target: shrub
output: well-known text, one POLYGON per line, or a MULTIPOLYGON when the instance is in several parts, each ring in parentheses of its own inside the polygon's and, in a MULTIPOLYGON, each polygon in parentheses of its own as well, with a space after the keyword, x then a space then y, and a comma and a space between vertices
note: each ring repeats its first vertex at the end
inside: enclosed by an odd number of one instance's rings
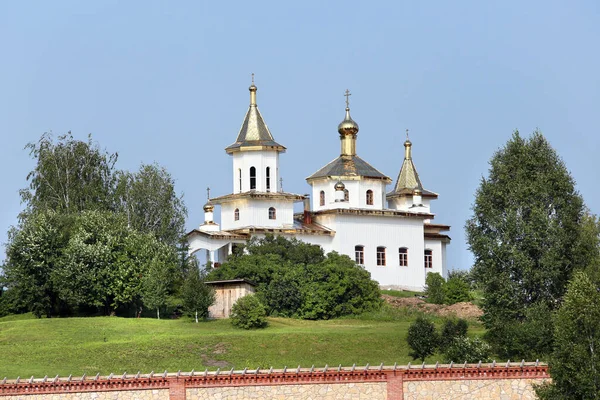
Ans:
POLYGON ((440 336, 439 347, 442 352, 445 352, 448 348, 453 342, 455 338, 460 337, 464 337, 467 335, 468 325, 466 320, 453 318, 451 319, 446 319, 442 327, 440 336))
POLYGON ((471 300, 470 290, 469 283, 460 276, 453 276, 448 279, 444 286, 445 303, 451 305, 460 302, 466 302, 471 300))
POLYGON ((427 356, 433 355, 439 343, 439 338, 436 331, 435 326, 431 321, 421 316, 420 316, 409 326, 407 338, 407 342, 412 351, 408 354, 414 359, 421 359, 423 362, 427 356))
POLYGON ((491 350, 491 348, 489 344, 478 338, 474 338, 472 339, 465 336, 454 337, 453 340, 444 352, 444 360, 447 364, 452 361, 461 363, 464 362, 472 363, 480 361, 488 363, 491 350))
POLYGON ((426 286, 425 293, 427 297, 427 301, 434 304, 444 304, 445 298, 444 287, 445 281, 443 277, 438 273, 428 273, 426 279, 426 286))
POLYGON ((247 295, 246 296, 239 298, 232 307, 230 317, 232 325, 244 329, 250 329, 263 328, 267 326, 266 313, 265 308, 256 295, 247 295))

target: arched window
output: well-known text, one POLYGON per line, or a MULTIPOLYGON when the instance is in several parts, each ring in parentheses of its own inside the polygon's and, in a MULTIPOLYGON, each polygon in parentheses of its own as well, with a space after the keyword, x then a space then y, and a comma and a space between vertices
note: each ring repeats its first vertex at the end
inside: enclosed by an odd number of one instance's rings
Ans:
POLYGON ((432 250, 426 249, 424 252, 424 267, 427 268, 432 268, 433 264, 432 255, 432 250))
POLYGON ((348 202, 349 200, 349 193, 348 189, 344 189, 344 201, 348 202))
POLYGON ((239 220, 240 216, 239 208, 238 210, 237 207, 234 211, 234 220, 237 221, 239 220))
POLYGON ((276 219, 276 209, 274 207, 270 207, 268 211, 269 213, 269 219, 274 220, 276 219))
POLYGON ((408 249, 404 247, 400 248, 399 249, 399 266, 407 267, 408 265, 408 249))
POLYGON ((356 264, 360 265, 364 265, 364 246, 360 245, 356 245, 358 246, 355 246, 355 260, 356 264))
POLYGON ((320 206, 324 206, 325 204, 325 193, 324 191, 320 191, 320 206))
POLYGON ((366 195, 366 204, 369 205, 373 205, 373 191, 371 190, 367 190, 366 195))
POLYGON ((239 187, 239 191, 241 194, 242 190, 242 170, 240 169, 238 169, 238 173, 239 187))
POLYGON ((256 189, 256 168, 254 167, 250 167, 250 188, 251 190, 256 189))
POLYGON ((377 247, 377 265, 380 266, 385 266, 386 264, 386 248, 382 246, 378 246, 380 247, 377 247))
POLYGON ((269 192, 270 190, 270 167, 266 167, 266 191, 269 192))

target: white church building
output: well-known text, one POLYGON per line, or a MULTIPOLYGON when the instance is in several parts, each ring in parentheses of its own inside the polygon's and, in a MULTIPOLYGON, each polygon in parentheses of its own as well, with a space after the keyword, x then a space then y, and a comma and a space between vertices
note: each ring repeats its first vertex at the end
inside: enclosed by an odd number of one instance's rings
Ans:
POLYGON ((257 86, 250 85, 250 104, 236 141, 225 149, 233 161, 232 193, 210 199, 204 207, 205 222, 187 234, 190 253, 205 249, 208 260, 214 264, 225 261, 235 245, 245 243, 249 238, 266 234, 283 235, 321 246, 325 252, 335 251, 349 256, 366 269, 381 286, 395 286, 415 290, 423 290, 427 272, 437 272, 447 277, 446 248, 451 238, 441 232, 450 230, 449 226, 432 223, 431 200, 437 199, 438 194, 423 188, 412 159, 412 144, 407 137, 403 162, 393 189, 387 193, 387 187, 393 181, 357 155, 356 145, 359 126, 352 120, 347 99, 345 117, 338 127, 341 144, 340 155, 305 179, 312 188, 312 206, 308 196, 283 192, 278 186, 280 176, 279 157, 287 148, 275 141, 259 111, 256 101, 257 86), (294 203, 304 202, 304 213, 294 214, 294 203), (220 225, 214 221, 215 205, 220 206, 220 225))

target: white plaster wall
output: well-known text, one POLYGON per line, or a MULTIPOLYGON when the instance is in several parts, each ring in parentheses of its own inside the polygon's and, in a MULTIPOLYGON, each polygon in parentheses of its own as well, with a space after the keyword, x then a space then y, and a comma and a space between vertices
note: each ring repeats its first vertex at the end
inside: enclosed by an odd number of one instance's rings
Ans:
MULTIPOLYGON (((425 245, 424 249, 428 249, 432 250, 432 259, 433 265, 431 269, 427 269, 427 272, 437 272, 445 278, 447 278, 447 270, 445 252, 445 244, 440 240, 434 240, 428 239, 424 241, 425 245)), ((424 255, 423 257, 423 266, 424 264, 424 255)))
MULTIPOLYGON (((364 179, 358 180, 342 180, 346 188, 349 192, 349 207, 353 208, 376 209, 380 210, 385 208, 385 197, 386 183, 380 180, 364 179), (366 194, 367 190, 373 190, 373 205, 367 205, 366 198, 366 194)), ((339 208, 339 204, 335 202, 335 191, 334 187, 338 180, 332 179, 326 179, 317 181, 312 183, 312 210, 316 211, 339 208), (323 189, 325 193, 325 206, 320 206, 320 193, 323 189)))
MULTIPOLYGON (((404 197, 399 197, 393 199, 388 202, 388 207, 391 209, 406 211, 412 211, 411 208, 413 205, 413 196, 406 196, 404 197)), ((431 203, 431 199, 427 198, 422 198, 422 201, 423 207, 418 210, 421 212, 432 212, 430 207, 431 203)))
POLYGON ((243 227, 252 226, 258 227, 281 228, 293 226, 293 201, 289 200, 263 199, 241 199, 231 202, 225 203, 221 205, 221 224, 222 230, 238 229, 243 227), (276 219, 273 220, 269 219, 269 214, 268 209, 273 206, 276 210, 276 219), (240 217, 238 221, 234 221, 234 211, 237 207, 240 211, 240 217))
POLYGON ((416 290, 422 290, 425 282, 424 255, 423 222, 421 218, 374 216, 362 215, 358 216, 348 215, 323 215, 315 217, 315 221, 336 231, 335 237, 328 243, 319 238, 319 243, 310 236, 301 239, 311 243, 320 244, 326 252, 334 250, 355 259, 355 245, 364 245, 365 268, 371 273, 372 278, 378 281, 380 285, 396 285, 416 290), (377 266, 376 251, 378 246, 386 246, 386 266, 377 266), (408 267, 400 267, 398 251, 400 247, 408 247, 408 267))
POLYGON ((276 151, 242 151, 233 153, 233 189, 232 193, 236 193, 245 192, 250 190, 250 169, 253 165, 256 169, 256 190, 260 192, 266 192, 266 167, 270 167, 270 192, 277 192, 279 185, 279 153, 276 151), (239 168, 242 172, 242 186, 241 191, 239 185, 239 168))

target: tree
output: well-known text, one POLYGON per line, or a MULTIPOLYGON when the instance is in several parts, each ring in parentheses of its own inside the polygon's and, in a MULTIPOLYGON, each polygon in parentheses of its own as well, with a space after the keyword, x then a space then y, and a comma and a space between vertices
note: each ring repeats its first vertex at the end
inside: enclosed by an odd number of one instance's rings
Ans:
MULTIPOLYGON (((488 178, 482 178, 473 207, 473 215, 466 223, 467 240, 474 257, 473 276, 483 291, 482 307, 484 311, 483 321, 488 331, 487 338, 501 357, 522 358, 518 348, 523 348, 523 340, 531 344, 533 338, 521 335, 513 335, 509 330, 517 329, 522 333, 533 332, 523 325, 528 324, 528 309, 541 304, 548 313, 540 318, 551 320, 549 313, 559 305, 573 271, 586 265, 588 256, 583 251, 582 219, 584 215, 583 200, 575 189, 573 180, 562 161, 543 136, 537 130, 529 139, 523 139, 517 131, 504 147, 495 153, 490 162, 488 178)), ((551 351, 548 341, 531 350, 539 357, 551 351)))
POLYGON ((460 276, 455 275, 449 277, 448 281, 444 285, 444 292, 445 296, 444 303, 450 305, 461 302, 467 302, 471 300, 470 290, 469 283, 460 276))
POLYGON ((326 319, 378 309, 382 303, 377 283, 371 279, 369 272, 357 265, 349 257, 332 252, 325 256, 319 246, 307 244, 295 239, 289 239, 269 235, 262 239, 251 240, 247 247, 249 253, 232 257, 219 268, 210 272, 209 279, 216 280, 245 278, 257 284, 257 295, 268 307, 268 312, 273 315, 294 316, 305 319, 326 319))
POLYGON ((431 321, 421 316, 419 316, 409 327, 407 337, 407 342, 412 351, 408 354, 414 359, 420 359, 424 362, 426 357, 434 354, 439 343, 439 338, 434 325, 431 321))
POLYGON ((445 294, 444 289, 445 281, 442 276, 438 273, 428 273, 426 277, 426 283, 425 294, 427 297, 428 302, 435 304, 444 304, 445 300, 445 294))
POLYGON ((238 299, 232 307, 230 317, 232 325, 244 329, 255 329, 267 327, 266 312, 265 308, 256 295, 247 295, 238 299))
POLYGON ((157 319, 160 319, 160 308, 165 306, 167 302, 167 297, 169 292, 170 280, 169 272, 158 260, 154 259, 150 264, 142 280, 142 299, 145 305, 150 308, 156 310, 157 319))
POLYGON ((204 318, 208 317, 208 308, 214 303, 215 297, 214 290, 204 283, 204 277, 203 275, 196 266, 190 268, 186 276, 183 284, 182 293, 184 304, 184 308, 188 315, 193 315, 197 324, 198 322, 198 318, 204 318))
POLYGON ((491 354, 491 348, 489 344, 479 338, 470 338, 466 336, 460 336, 454 338, 447 347, 444 352, 444 362, 448 363, 453 362, 462 362, 473 363, 481 361, 484 362, 489 362, 490 352, 491 354))
POLYGON ((33 171, 28 174, 29 188, 20 191, 22 200, 27 206, 27 213, 43 210, 52 210, 58 213, 69 213, 92 209, 97 210, 106 210, 112 208, 112 193, 114 185, 114 165, 118 157, 117 153, 111 154, 101 151, 89 134, 87 142, 75 140, 70 131, 66 134, 58 137, 55 143, 52 133, 44 133, 37 143, 30 143, 25 146, 37 163, 33 171))
POLYGON ((466 320, 462 319, 454 318, 450 318, 445 320, 441 330, 439 343, 439 347, 442 352, 445 352, 450 345, 451 345, 455 338, 462 337, 466 337, 468 329, 468 325, 466 320))
POLYGON ((128 226, 141 232, 154 234, 160 240, 171 245, 177 245, 184 234, 184 227, 187 211, 181 196, 177 196, 174 185, 174 180, 165 168, 153 164, 151 165, 142 165, 136 174, 121 170, 118 174, 118 182, 115 193, 117 210, 126 214, 128 226))
POLYGON ((9 231, 9 238, 6 248, 6 260, 3 268, 5 276, 4 281, 8 290, 5 296, 5 304, 11 299, 10 309, 14 312, 31 312, 38 317, 45 316, 50 317, 61 312, 61 302, 59 298, 58 289, 52 279, 52 275, 58 267, 62 254, 62 250, 68 239, 64 227, 70 223, 53 211, 48 210, 32 214, 25 220, 21 221, 19 229, 14 228, 9 231))
POLYGON ((555 315, 554 348, 549 364, 552 383, 538 389, 537 394, 542 399, 600 399, 600 281, 594 279, 584 272, 577 272, 570 283, 562 305, 555 315))

